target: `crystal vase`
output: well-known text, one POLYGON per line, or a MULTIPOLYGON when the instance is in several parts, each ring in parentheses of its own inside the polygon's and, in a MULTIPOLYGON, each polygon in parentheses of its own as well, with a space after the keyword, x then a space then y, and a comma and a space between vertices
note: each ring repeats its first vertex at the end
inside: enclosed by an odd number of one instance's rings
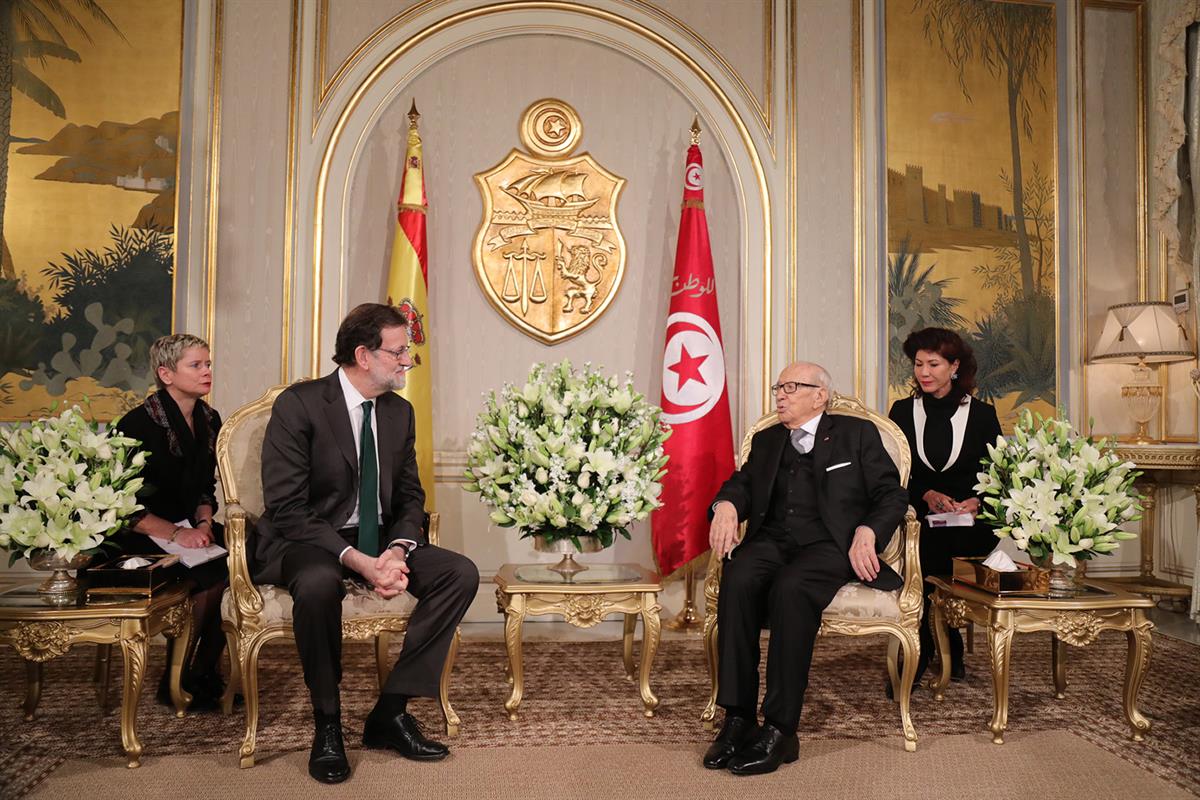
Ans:
POLYGON ((574 560, 574 555, 578 553, 592 553, 601 551, 603 548, 598 538, 593 536, 577 536, 573 538, 579 542, 578 548, 572 538, 565 536, 561 537, 542 535, 533 535, 534 549, 538 552, 557 553, 562 555, 561 559, 549 569, 562 575, 565 579, 569 580, 589 567, 574 560))
POLYGON ((1076 596, 1080 590, 1080 586, 1078 582, 1077 567, 1061 564, 1052 563, 1052 554, 1048 554, 1042 558, 1030 557, 1035 565, 1049 572, 1049 591, 1048 596, 1052 598, 1070 598, 1076 596))
POLYGON ((66 603, 74 601, 78 593, 78 585, 76 579, 71 575, 70 570, 77 570, 87 565, 93 556, 79 553, 67 559, 55 551, 43 550, 32 554, 26 558, 31 568, 41 571, 51 571, 52 573, 38 588, 39 593, 60 602, 66 603))

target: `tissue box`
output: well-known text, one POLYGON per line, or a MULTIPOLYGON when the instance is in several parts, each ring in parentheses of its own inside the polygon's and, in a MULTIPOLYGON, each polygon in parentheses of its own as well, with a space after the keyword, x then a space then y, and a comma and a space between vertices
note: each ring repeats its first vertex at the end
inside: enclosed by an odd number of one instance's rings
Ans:
POLYGON ((1029 564, 1017 564, 1022 568, 1012 572, 1000 572, 984 564, 984 557, 953 557, 953 580, 971 585, 988 592, 999 595, 1014 595, 1045 596, 1049 595, 1049 571, 1029 564))
POLYGON ((132 598, 150 596, 159 588, 172 580, 171 567, 180 561, 178 555, 170 554, 156 554, 134 555, 123 554, 87 570, 87 597, 123 595, 132 598), (149 561, 148 565, 132 569, 123 569, 122 565, 128 558, 140 558, 149 561))

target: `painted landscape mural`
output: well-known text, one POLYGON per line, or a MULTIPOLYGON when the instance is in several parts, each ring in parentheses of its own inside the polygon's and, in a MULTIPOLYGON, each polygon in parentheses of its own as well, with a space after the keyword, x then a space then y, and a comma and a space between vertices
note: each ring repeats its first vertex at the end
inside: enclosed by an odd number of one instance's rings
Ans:
POLYGON ((183 3, 159 0, 6 0, 0 4, 0 135, 6 140, 0 158, 0 421, 33 419, 65 404, 86 403, 95 418, 109 421, 140 402, 154 381, 148 365, 148 344, 171 330, 183 3))
POLYGON ((932 324, 955 329, 972 345, 979 363, 979 397, 996 405, 1003 425, 1009 427, 1021 407, 1052 414, 1056 401, 1056 141, 1056 27, 1054 7, 1048 4, 978 0, 886 0, 886 87, 889 401, 908 394, 912 368, 901 347, 909 332, 932 324))

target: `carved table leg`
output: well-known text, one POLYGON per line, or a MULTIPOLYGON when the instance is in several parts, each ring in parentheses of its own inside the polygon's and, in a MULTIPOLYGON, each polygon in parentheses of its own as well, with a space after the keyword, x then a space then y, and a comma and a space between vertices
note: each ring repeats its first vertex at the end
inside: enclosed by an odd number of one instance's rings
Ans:
POLYGON ((1055 698, 1060 700, 1065 698, 1065 693, 1067 685, 1067 673, 1066 668, 1067 660, 1066 643, 1053 632, 1051 636, 1052 646, 1052 670, 1055 689, 1055 698))
POLYGON ((1011 647, 1014 631, 1012 613, 1007 611, 1000 611, 995 614, 989 625, 988 636, 994 691, 994 712, 990 726, 995 744, 1003 744, 1003 733, 1007 726, 1009 680, 1009 670, 1011 654, 1011 647))
POLYGON ((646 717, 652 717, 660 701, 650 689, 650 675, 652 662, 659 644, 661 622, 659 613, 660 609, 655 593, 644 593, 642 597, 642 608, 643 638, 639 681, 641 695, 645 708, 644 713, 646 717))
POLYGON ((1149 720, 1140 713, 1136 704, 1138 694, 1150 661, 1152 647, 1151 632, 1154 626, 1145 616, 1144 610, 1140 608, 1131 609, 1132 625, 1127 634, 1128 644, 1126 674, 1123 699, 1124 710, 1132 730, 1132 740, 1141 742, 1151 726, 1149 720))
POLYGON ((43 666, 41 662, 27 660, 25 664, 26 668, 26 696, 23 704, 24 718, 26 722, 35 720, 36 711, 40 700, 42 686, 43 666))
POLYGON ((169 685, 172 702, 176 710, 176 717, 183 718, 193 699, 191 695, 182 688, 182 676, 188 653, 193 624, 192 601, 188 599, 178 607, 181 611, 176 611, 171 615, 169 625, 163 632, 174 640, 170 650, 171 655, 169 666, 170 672, 169 685))
POLYGON ((623 640, 623 662, 627 680, 631 680, 635 677, 635 673, 633 655, 633 642, 636 625, 637 615, 628 613, 624 615, 623 640))
POLYGON ((505 641, 512 681, 510 696, 504 704, 510 720, 517 720, 517 710, 522 698, 523 690, 522 639, 521 641, 522 627, 525 614, 525 596, 521 594, 508 595, 505 610, 505 641))
POLYGON ((128 760, 128 768, 140 767, 140 757, 143 749, 136 733, 136 715, 143 682, 148 651, 148 633, 146 620, 123 620, 121 624, 120 644, 123 657, 123 684, 121 730, 122 744, 128 760))
POLYGON ((932 678, 930 687, 934 693, 935 700, 941 702, 944 698, 944 691, 949 683, 950 675, 949 641, 944 604, 946 599, 939 588, 935 593, 932 604, 932 620, 925 620, 923 624, 932 624, 936 649, 939 659, 940 669, 937 675, 932 678))

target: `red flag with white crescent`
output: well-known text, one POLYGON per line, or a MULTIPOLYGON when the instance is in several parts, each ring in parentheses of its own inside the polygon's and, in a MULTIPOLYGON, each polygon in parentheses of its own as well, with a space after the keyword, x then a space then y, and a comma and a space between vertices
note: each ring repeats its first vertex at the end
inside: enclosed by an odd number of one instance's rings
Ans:
POLYGON ((726 383, 725 364, 710 244, 703 202, 703 164, 699 146, 693 143, 688 150, 680 225, 662 368, 662 418, 673 430, 666 442, 667 472, 663 479, 662 504, 652 515, 652 539, 659 570, 666 577, 708 550, 708 510, 719 488, 734 470, 732 428, 726 383))

